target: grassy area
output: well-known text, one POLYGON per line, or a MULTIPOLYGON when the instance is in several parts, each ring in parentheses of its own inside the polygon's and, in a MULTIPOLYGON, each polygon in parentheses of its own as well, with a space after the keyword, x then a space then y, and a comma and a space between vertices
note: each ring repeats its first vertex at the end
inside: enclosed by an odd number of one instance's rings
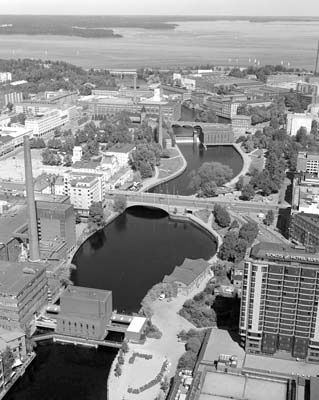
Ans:
POLYGON ((211 211, 210 211, 206 209, 201 209, 203 210, 199 210, 194 213, 194 215, 200 219, 205 223, 208 223, 209 218, 211 214, 211 211))
POLYGON ((171 175, 180 169, 183 165, 183 159, 180 157, 175 157, 177 158, 163 159, 161 160, 161 164, 159 168, 159 179, 162 179, 167 177, 171 175))

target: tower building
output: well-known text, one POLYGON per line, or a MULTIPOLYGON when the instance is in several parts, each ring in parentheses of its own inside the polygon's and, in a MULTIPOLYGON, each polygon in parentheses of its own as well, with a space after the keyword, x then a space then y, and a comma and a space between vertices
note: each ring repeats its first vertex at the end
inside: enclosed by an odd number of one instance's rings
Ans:
POLYGON ((241 338, 247 352, 254 353, 265 353, 271 355, 277 354, 302 359, 311 362, 319 362, 319 315, 318 310, 319 288, 319 253, 308 253, 302 249, 271 243, 260 243, 252 248, 250 256, 246 257, 244 265, 244 273, 240 320, 240 332, 241 338))

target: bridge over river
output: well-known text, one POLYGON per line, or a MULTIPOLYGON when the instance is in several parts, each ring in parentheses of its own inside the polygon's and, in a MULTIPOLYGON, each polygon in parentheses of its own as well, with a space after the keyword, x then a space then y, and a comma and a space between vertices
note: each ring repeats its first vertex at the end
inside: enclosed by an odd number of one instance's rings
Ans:
POLYGON ((279 209, 279 205, 270 203, 233 200, 226 197, 220 198, 200 198, 193 196, 186 196, 167 194, 139 192, 114 190, 106 192, 105 202, 113 199, 115 195, 119 195, 120 194, 126 197, 127 203, 127 207, 138 206, 147 206, 161 209, 171 214, 175 213, 176 209, 180 212, 181 211, 192 212, 201 209, 206 209, 213 210, 215 204, 220 204, 232 211, 250 213, 264 213, 271 209, 276 213, 279 209))

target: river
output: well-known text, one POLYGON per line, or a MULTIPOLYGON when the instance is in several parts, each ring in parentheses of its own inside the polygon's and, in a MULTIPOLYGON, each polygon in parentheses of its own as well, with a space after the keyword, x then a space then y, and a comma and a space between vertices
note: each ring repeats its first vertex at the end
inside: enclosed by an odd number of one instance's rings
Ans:
MULTIPOLYGON (((219 162, 228 166, 233 170, 233 177, 239 174, 243 165, 243 161, 241 156, 233 146, 208 146, 206 150, 197 144, 187 144, 180 143, 178 145, 184 156, 187 161, 187 167, 183 174, 172 180, 155 188, 150 190, 152 192, 185 195, 191 195, 195 193, 188 187, 190 180, 189 175, 191 171, 196 170, 205 162, 219 162)), ((185 131, 185 127, 181 129, 185 131)))
POLYGON ((319 30, 319 21, 290 21, 256 22, 233 20, 231 21, 198 21, 178 22, 178 27, 174 30, 150 30, 131 28, 114 28, 115 32, 124 36, 119 39, 102 39, 43 35, 38 36, 16 35, 0 35, 0 58, 28 58, 58 60, 63 60, 87 68, 91 67, 102 68, 133 68, 149 66, 158 66, 195 65, 208 63, 223 65, 246 65, 257 60, 262 64, 280 64, 282 60, 287 67, 289 62, 292 67, 314 68, 319 30))
MULTIPOLYGON (((119 311, 137 312, 141 301, 150 287, 162 280, 165 274, 170 274, 176 265, 180 265, 186 258, 202 258, 209 259, 216 251, 216 242, 212 237, 189 223, 171 221, 164 211, 135 207, 124 213, 103 230, 95 234, 84 243, 75 255, 73 262, 77 266, 77 270, 73 271, 72 279, 76 285, 113 290, 113 306, 119 311)), ((117 351, 110 349, 101 349, 97 350, 58 344, 42 343, 37 350, 37 356, 24 376, 19 380, 8 394, 4 400, 68 400, 72 399, 83 400, 107 400, 106 386, 108 371, 117 351)))

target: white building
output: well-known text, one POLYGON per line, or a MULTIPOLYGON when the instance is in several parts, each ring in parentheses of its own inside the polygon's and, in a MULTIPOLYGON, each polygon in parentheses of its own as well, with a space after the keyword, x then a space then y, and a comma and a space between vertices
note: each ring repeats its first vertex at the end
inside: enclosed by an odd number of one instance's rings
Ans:
POLYGON ((0 81, 1 83, 5 83, 11 81, 12 81, 12 73, 8 72, 0 72, 0 81))
POLYGON ((23 146, 24 136, 32 137, 33 133, 32 130, 22 126, 2 127, 0 125, 0 155, 6 154, 14 150, 18 147, 23 146))
POLYGON ((88 216, 89 209, 93 202, 97 202, 102 201, 103 197, 103 175, 76 173, 69 171, 64 174, 64 194, 69 196, 71 204, 73 204, 74 207, 81 215, 88 216))
POLYGON ((133 151, 135 149, 135 145, 133 144, 117 144, 110 148, 105 154, 105 155, 110 156, 115 156, 117 159, 120 166, 121 167, 127 167, 129 164, 130 155, 133 151))
POLYGON ((290 136, 295 136, 298 130, 302 127, 304 127, 307 131, 307 133, 310 133, 313 119, 313 115, 308 113, 288 113, 287 116, 287 134, 292 135, 290 136))
POLYGON ((57 128, 61 127, 66 124, 70 120, 68 118, 68 114, 60 110, 54 110, 48 111, 42 115, 33 117, 31 118, 27 118, 25 122, 25 127, 32 130, 35 137, 41 137, 48 133, 53 131, 57 128))
POLYGON ((82 157, 83 149, 82 151, 82 146, 74 146, 73 151, 72 162, 74 163, 80 161, 81 161, 82 157))

